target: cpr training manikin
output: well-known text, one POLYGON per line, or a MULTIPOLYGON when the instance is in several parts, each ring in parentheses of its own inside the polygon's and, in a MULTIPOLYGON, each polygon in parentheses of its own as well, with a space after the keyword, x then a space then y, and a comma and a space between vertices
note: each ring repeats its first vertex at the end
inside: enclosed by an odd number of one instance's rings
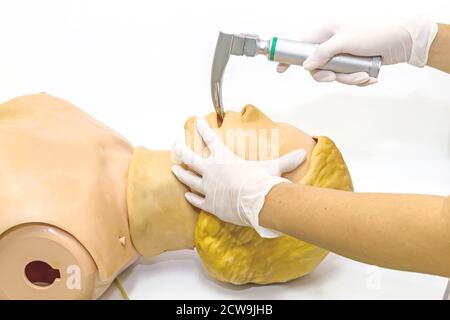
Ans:
MULTIPOLYGON (((238 285, 247 283, 266 284, 291 281, 310 272, 328 255, 325 250, 285 235, 278 238, 261 238, 253 229, 224 222, 205 212, 200 212, 185 201, 184 195, 187 190, 170 172, 173 161, 170 151, 154 151, 141 147, 134 147, 123 137, 68 102, 46 94, 42 93, 16 98, 0 105, 0 185, 0 299, 96 299, 108 288, 117 275, 142 256, 152 258, 166 251, 185 249, 195 249, 209 275, 217 280, 238 285)), ((219 128, 215 112, 206 116, 209 125, 223 135, 224 142, 236 153, 238 143, 225 132, 232 131, 244 132, 244 145, 273 146, 267 157, 277 157, 299 148, 307 150, 307 160, 299 167, 284 176, 295 183, 345 190, 353 190, 351 178, 341 154, 332 141, 326 137, 312 137, 291 125, 274 122, 254 106, 246 105, 240 113, 227 111, 219 128), (245 132, 258 132, 254 137, 245 132)), ((195 117, 185 122, 186 143, 195 150, 197 141, 201 141, 195 127, 195 117)), ((252 152, 246 152, 243 156, 251 158, 252 152)))

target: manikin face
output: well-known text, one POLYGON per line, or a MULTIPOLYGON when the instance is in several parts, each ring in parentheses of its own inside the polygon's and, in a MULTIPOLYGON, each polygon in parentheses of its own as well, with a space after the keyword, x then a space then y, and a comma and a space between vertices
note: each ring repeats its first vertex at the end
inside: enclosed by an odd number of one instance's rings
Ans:
POLYGON ((90 117, 79 109, 67 102, 44 94, 37 94, 18 98, 0 105, 0 216, 0 284, 0 296, 14 297, 14 290, 23 297, 34 297, 29 288, 52 286, 40 297, 88 297, 95 288, 89 288, 92 278, 107 284, 135 253, 130 240, 127 219, 126 189, 127 185, 127 171, 133 148, 127 141, 115 132, 90 117), (9 281, 15 289, 8 287, 9 281), (67 296, 60 292, 70 292, 67 296), (51 267, 52 271, 44 270, 51 267))
MULTIPOLYGON (((309 167, 311 153, 316 143, 313 138, 301 130, 288 124, 274 122, 270 119, 257 108, 248 104, 239 112, 230 111, 225 113, 223 122, 219 123, 218 119, 215 113, 210 113, 205 117, 208 123, 223 140, 228 147, 241 157, 250 160, 265 160, 277 158, 291 151, 298 149, 304 149, 307 153, 307 157, 304 163, 298 168, 285 176, 289 179, 297 181, 306 174, 309 167)), ((198 153, 206 155, 207 151, 201 139, 195 129, 195 118, 189 118, 185 124, 186 134, 186 142, 198 153)))

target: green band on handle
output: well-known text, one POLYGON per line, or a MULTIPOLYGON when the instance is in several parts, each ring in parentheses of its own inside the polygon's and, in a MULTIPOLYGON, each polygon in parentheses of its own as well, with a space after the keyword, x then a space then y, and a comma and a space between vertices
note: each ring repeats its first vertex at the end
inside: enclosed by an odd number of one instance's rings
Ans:
POLYGON ((277 37, 273 37, 271 42, 271 46, 269 54, 269 60, 272 61, 274 60, 276 46, 278 38, 277 37))

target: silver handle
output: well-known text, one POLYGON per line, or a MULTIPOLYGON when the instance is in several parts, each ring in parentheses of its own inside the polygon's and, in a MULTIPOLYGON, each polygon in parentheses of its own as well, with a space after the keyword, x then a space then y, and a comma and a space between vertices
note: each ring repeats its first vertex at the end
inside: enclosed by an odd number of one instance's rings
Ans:
MULTIPOLYGON (((292 65, 297 65, 301 66, 306 59, 315 49, 319 45, 283 39, 272 38, 269 45, 268 57, 270 60, 292 65)), ((367 72, 372 77, 377 78, 381 67, 381 57, 377 56, 371 57, 364 57, 345 54, 340 54, 335 56, 325 65, 319 69, 328 70, 340 73, 344 73, 367 72)))

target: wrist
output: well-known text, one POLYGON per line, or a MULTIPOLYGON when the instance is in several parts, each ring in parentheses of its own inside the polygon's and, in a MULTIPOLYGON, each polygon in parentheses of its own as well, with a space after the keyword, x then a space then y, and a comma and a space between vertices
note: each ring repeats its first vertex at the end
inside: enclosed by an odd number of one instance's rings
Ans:
POLYGON ((427 64, 430 48, 436 36, 438 29, 437 24, 429 19, 424 17, 415 17, 417 18, 406 20, 402 24, 410 34, 412 42, 411 54, 407 62, 408 64, 413 65, 418 67, 422 67, 427 64))
POLYGON ((297 184, 287 183, 280 183, 275 185, 266 196, 264 204, 260 211, 259 216, 259 223, 262 227, 274 230, 282 230, 282 226, 280 223, 279 213, 281 213, 283 209, 279 206, 283 206, 282 199, 282 195, 286 193, 291 186, 298 186, 297 184))
POLYGON ((283 184, 278 184, 273 187, 270 192, 266 195, 265 200, 265 202, 259 214, 259 224, 263 227, 270 229, 276 229, 275 219, 275 215, 273 209, 272 211, 273 203, 277 198, 276 194, 279 194, 281 189, 283 188, 283 184))
POLYGON ((260 236, 264 238, 273 238, 281 236, 282 234, 274 229, 265 227, 260 225, 259 216, 266 200, 267 194, 275 187, 280 184, 291 184, 291 182, 284 178, 276 176, 265 176, 267 177, 255 179, 249 179, 243 189, 247 189, 241 193, 246 194, 241 198, 240 214, 244 218, 249 226, 253 227, 260 236))

